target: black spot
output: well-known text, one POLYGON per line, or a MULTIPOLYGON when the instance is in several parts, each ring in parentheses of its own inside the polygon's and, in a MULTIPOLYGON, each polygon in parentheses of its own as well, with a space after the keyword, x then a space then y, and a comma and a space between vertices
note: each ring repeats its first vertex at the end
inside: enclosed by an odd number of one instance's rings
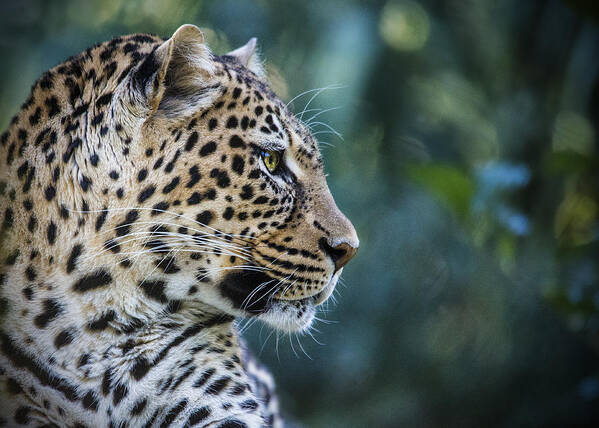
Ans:
POLYGON ((198 388, 202 386, 213 376, 216 371, 213 367, 209 369, 205 370, 200 376, 194 383, 193 386, 194 388, 198 388))
POLYGON ((226 128, 233 129, 231 128, 236 128, 238 125, 238 121, 236 117, 234 116, 230 116, 226 123, 226 128))
POLYGON ((37 275, 35 271, 32 266, 28 266, 25 271, 26 278, 30 281, 34 281, 36 279, 37 275))
POLYGON ((212 212, 210 211, 203 211, 203 212, 197 215, 196 218, 197 222, 204 225, 209 225, 212 220, 214 216, 212 212))
POLYGON ((255 400, 251 399, 250 399, 243 401, 240 405, 241 409, 254 410, 258 408, 258 404, 255 400))
POLYGON ((209 120, 208 127, 209 131, 211 131, 215 129, 218 123, 216 119, 213 118, 209 120))
POLYGON ((99 331, 104 330, 108 327, 110 322, 116 318, 116 314, 114 310, 111 309, 100 315, 100 317, 89 321, 87 327, 90 331, 99 331))
POLYGON ((135 416, 141 414, 145 408, 147 404, 147 398, 143 398, 136 402, 131 410, 131 416, 135 416))
POLYGON ((234 211, 232 207, 227 207, 223 213, 222 215, 226 220, 230 220, 233 216, 234 215, 234 211))
POLYGON ((186 143, 185 147, 185 151, 191 151, 197 142, 198 140, 198 133, 194 131, 189 137, 186 143))
POLYGON ((43 304, 43 312, 34 318, 34 324, 40 328, 45 328, 48 324, 50 322, 57 318, 63 311, 63 307, 59 304, 57 300, 53 299, 45 299, 42 304, 43 304))
POLYGON ((37 224, 37 217, 36 219, 35 215, 31 215, 28 222, 28 226, 27 227, 30 232, 33 233, 37 224))
POLYGON ((59 113, 60 113, 60 108, 58 105, 58 100, 59 99, 54 96, 53 96, 46 98, 46 100, 44 103, 48 109, 48 118, 51 118, 55 116, 59 113))
POLYGON ((95 412, 99 409, 98 408, 99 403, 98 398, 93 391, 89 391, 83 396, 82 400, 82 404, 84 408, 89 409, 95 412))
POLYGON ((242 157, 238 155, 235 155, 232 162, 232 168, 237 174, 242 175, 244 170, 244 165, 245 163, 242 157))
POLYGON ((210 173, 210 177, 215 178, 216 178, 217 182, 217 185, 222 188, 227 188, 230 184, 230 180, 226 171, 224 170, 220 170, 217 168, 213 168, 210 173))
POLYGON ((113 395, 113 404, 116 406, 120 403, 123 398, 128 394, 128 388, 123 384, 119 384, 115 387, 113 395))
POLYGON ((241 199, 246 200, 251 199, 254 195, 254 191, 252 186, 248 185, 244 185, 242 188, 242 193, 240 193, 240 195, 241 199))
POLYGON ((17 169, 17 175, 19 180, 23 179, 28 169, 28 161, 24 161, 22 165, 17 169))
POLYGON ((84 103, 75 109, 72 113, 72 117, 76 117, 80 116, 88 110, 88 104, 84 103))
POLYGON ((234 135, 230 138, 229 143, 230 147, 235 148, 244 148, 247 146, 246 145, 242 139, 237 135, 234 135))
POLYGON ((167 274, 172 274, 176 273, 180 271, 180 268, 175 264, 175 260, 174 257, 165 257, 156 262, 156 266, 161 268, 162 271, 167 274))
POLYGON ((144 357, 137 357, 135 362, 130 371, 130 372, 134 379, 138 381, 142 379, 149 371, 151 366, 148 360, 144 357))
POLYGON ((263 107, 261 106, 257 106, 254 110, 255 114, 258 116, 260 116, 263 112, 263 107))
POLYGON ((167 164, 165 168, 165 172, 169 173, 173 170, 174 166, 174 165, 177 161, 180 155, 180 150, 177 150, 171 161, 167 164))
POLYGON ((184 410, 188 403, 187 399, 183 399, 175 406, 169 410, 159 428, 164 428, 169 427, 178 415, 184 410))
POLYGON ((118 180, 119 176, 119 173, 116 171, 114 170, 109 173, 109 177, 114 180, 118 180))
POLYGON ((205 393, 207 394, 216 395, 218 394, 226 387, 230 380, 230 376, 223 376, 215 381, 206 388, 205 393))
POLYGON ((143 169, 139 171, 137 179, 138 179, 138 182, 142 182, 147 176, 147 170, 145 169, 143 169))
POLYGON ((129 233, 131 228, 132 224, 138 219, 139 215, 138 211, 134 210, 130 210, 127 214, 124 221, 118 225, 117 224, 116 231, 116 236, 123 236, 129 233))
POLYGON ((201 174, 199 173, 199 169, 197 165, 192 167, 189 170, 190 179, 188 183, 186 184, 186 188, 190 188, 197 184, 201 178, 201 174))
POLYGON ((25 425, 29 423, 30 419, 29 417, 29 413, 31 409, 29 406, 21 406, 16 410, 14 418, 15 422, 16 422, 21 425, 25 425))
POLYGON ((60 348, 69 344, 73 342, 74 336, 74 331, 69 329, 65 329, 67 330, 63 330, 55 337, 54 344, 56 348, 57 349, 61 349, 60 348))
POLYGON ((162 303, 166 303, 168 300, 164 293, 166 286, 166 282, 159 280, 153 281, 143 281, 140 285, 145 294, 149 297, 162 303))
POLYGON ((3 222, 2 227, 3 230, 11 228, 13 224, 14 220, 14 214, 12 209, 10 208, 6 208, 3 222))
POLYGON ((99 97, 96 101, 96 107, 99 108, 111 102, 112 96, 114 94, 110 93, 108 93, 99 97))
POLYGON ((35 171, 35 167, 32 166, 29 170, 27 176, 26 180, 23 186, 23 192, 26 193, 30 190, 32 182, 34 177, 35 171))
POLYGON ((76 244, 73 248, 67 262, 66 272, 69 273, 73 272, 73 271, 76 267, 77 261, 82 252, 83 246, 80 244, 76 244))
POLYGON ((66 219, 70 218, 69 217, 69 211, 65 205, 63 204, 60 205, 60 210, 59 215, 60 213, 61 218, 66 219))
POLYGON ((153 195, 155 191, 155 186, 151 185, 147 187, 141 192, 140 193, 138 197, 138 202, 141 203, 145 201, 153 195))
POLYGON ((213 140, 209 142, 203 145, 199 152, 202 157, 206 156, 216 151, 216 144, 213 140))
POLYGON ((187 204, 190 205, 195 205, 200 203, 202 199, 202 197, 200 193, 198 192, 194 192, 187 200, 187 204))
POLYGON ((84 292, 101 287, 105 286, 112 282, 112 277, 107 271, 100 269, 88 275, 84 276, 76 282, 73 286, 73 290, 79 292, 84 292))
POLYGON ((87 192, 92 183, 91 179, 85 175, 82 175, 81 179, 80 180, 80 185, 83 191, 86 192, 87 192))
POLYGON ((47 228, 47 238, 50 245, 54 245, 54 244, 56 240, 56 227, 55 223, 51 221, 47 228))
POLYGON ((92 126, 97 127, 102 121, 105 113, 101 112, 100 113, 93 117, 92 122, 91 121, 92 126))
POLYGON ((27 287, 22 290, 23 294, 27 300, 32 300, 33 298, 34 292, 32 288, 31 287, 27 287))
POLYGON ((232 419, 232 420, 225 421, 225 422, 221 424, 216 428, 247 428, 247 424, 236 419, 232 419))
POLYGON ((159 169, 162 164, 164 160, 164 157, 161 157, 157 159, 153 167, 154 170, 159 169))
POLYGON ((151 215, 153 216, 161 214, 165 211, 167 211, 169 207, 168 203, 163 201, 156 204, 152 207, 151 215))
POLYGON ((95 229, 96 232, 100 231, 100 230, 105 222, 108 213, 106 205, 98 216, 96 220, 95 229))
POLYGON ((242 130, 244 130, 244 131, 248 128, 249 124, 249 118, 247 116, 243 116, 243 117, 240 123, 241 125, 242 130))
POLYGON ((76 149, 82 144, 82 139, 78 137, 74 138, 76 139, 71 139, 63 155, 63 162, 68 163, 76 149))
POLYGON ((56 194, 56 190, 54 186, 50 185, 45 190, 45 197, 47 201, 51 201, 55 196, 56 194))
POLYGON ((112 382, 112 371, 110 367, 104 372, 104 373, 102 381, 102 392, 105 397, 109 394, 112 382))
POLYGON ((177 187, 180 181, 180 177, 178 176, 177 176, 173 178, 170 183, 165 186, 162 191, 163 194, 167 194, 169 193, 177 187))
POLYGON ((191 413, 189 417, 186 425, 188 426, 192 426, 196 425, 200 423, 208 417, 210 416, 211 412, 211 410, 207 407, 202 407, 202 408, 195 410, 191 413))

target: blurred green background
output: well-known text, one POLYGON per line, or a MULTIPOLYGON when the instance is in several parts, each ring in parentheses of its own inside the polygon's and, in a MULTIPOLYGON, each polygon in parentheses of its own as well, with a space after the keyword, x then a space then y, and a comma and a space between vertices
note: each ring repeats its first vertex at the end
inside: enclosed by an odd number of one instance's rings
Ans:
MULTIPOLYGON (((30 86, 42 72, 92 44, 131 32, 151 32, 168 37, 183 22, 200 25, 215 53, 223 53, 257 35, 274 90, 286 101, 305 90, 329 87, 310 103, 303 119, 314 116, 314 133, 321 141, 331 188, 340 206, 356 226, 362 242, 358 257, 344 270, 344 283, 311 336, 279 337, 255 325, 246 336, 277 377, 284 411, 300 424, 312 427, 537 427, 599 426, 599 158, 597 148, 599 125, 599 29, 594 1, 441 0, 337 1, 192 0, 162 1, 103 0, 44 1, 25 0, 0 3, 0 125, 4 129, 27 95, 30 86)), ((301 113, 316 91, 294 100, 292 110, 301 113)))

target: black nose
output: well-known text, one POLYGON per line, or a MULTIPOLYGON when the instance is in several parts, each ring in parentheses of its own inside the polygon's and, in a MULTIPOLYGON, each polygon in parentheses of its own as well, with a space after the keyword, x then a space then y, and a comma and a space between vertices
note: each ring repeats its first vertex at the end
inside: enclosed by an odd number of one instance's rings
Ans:
POLYGON ((341 242, 334 245, 335 246, 330 245, 327 239, 323 237, 319 241, 319 246, 323 252, 324 252, 331 258, 335 265, 335 272, 343 267, 353 258, 356 253, 358 248, 352 246, 346 242, 341 242))

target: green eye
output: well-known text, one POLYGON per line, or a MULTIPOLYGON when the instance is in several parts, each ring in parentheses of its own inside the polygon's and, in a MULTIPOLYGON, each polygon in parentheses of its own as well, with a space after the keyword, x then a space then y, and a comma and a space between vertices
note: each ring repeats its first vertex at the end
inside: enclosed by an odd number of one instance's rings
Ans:
POLYGON ((279 164, 280 160, 280 155, 278 152, 270 150, 266 150, 262 152, 262 157, 264 164, 268 170, 272 173, 276 170, 279 164))

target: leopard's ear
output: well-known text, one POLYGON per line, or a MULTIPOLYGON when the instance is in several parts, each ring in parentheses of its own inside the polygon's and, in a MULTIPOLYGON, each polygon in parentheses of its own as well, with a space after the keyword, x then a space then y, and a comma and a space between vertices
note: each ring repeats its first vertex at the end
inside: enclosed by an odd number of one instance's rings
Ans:
POLYGON ((179 116, 185 116, 211 105, 220 92, 214 78, 215 66, 211 52, 204 42, 203 34, 196 26, 187 24, 178 28, 171 38, 160 45, 139 64, 133 70, 127 80, 123 82, 126 88, 130 102, 130 110, 138 116, 145 117, 156 112, 170 117, 179 116))
POLYGON ((240 63, 262 79, 266 78, 266 75, 263 64, 257 51, 257 39, 254 37, 249 40, 245 45, 234 50, 226 54, 226 56, 230 56, 235 58, 240 63))

